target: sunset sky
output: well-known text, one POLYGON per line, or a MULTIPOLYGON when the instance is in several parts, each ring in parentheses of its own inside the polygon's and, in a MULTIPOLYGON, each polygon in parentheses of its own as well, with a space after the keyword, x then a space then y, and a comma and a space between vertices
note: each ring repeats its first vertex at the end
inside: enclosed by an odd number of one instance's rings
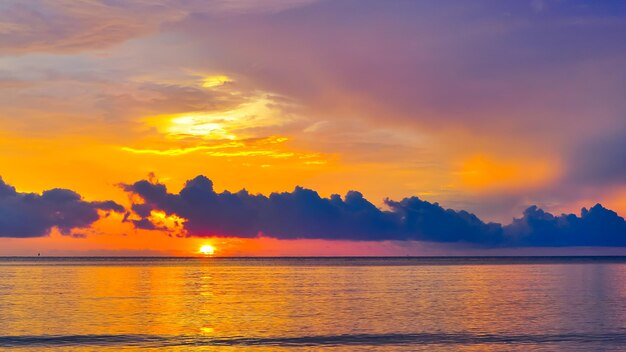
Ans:
POLYGON ((626 200, 626 1, 494 0, 490 1, 248 0, 5 0, 0 3, 0 221, 0 255, 197 255, 201 245, 213 245, 216 255, 408 255, 542 253, 587 249, 596 253, 613 253, 626 245, 626 200))

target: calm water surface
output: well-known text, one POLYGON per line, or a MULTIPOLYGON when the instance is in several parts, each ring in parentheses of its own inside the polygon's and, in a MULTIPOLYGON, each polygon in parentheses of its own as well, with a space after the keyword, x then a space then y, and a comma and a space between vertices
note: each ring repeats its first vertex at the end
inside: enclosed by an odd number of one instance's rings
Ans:
POLYGON ((407 258, 395 259, 373 258, 250 259, 66 258, 0 258, 0 350, 127 351, 221 351, 238 350, 269 351, 294 349, 300 351, 341 350, 378 351, 626 351, 626 258, 407 258))

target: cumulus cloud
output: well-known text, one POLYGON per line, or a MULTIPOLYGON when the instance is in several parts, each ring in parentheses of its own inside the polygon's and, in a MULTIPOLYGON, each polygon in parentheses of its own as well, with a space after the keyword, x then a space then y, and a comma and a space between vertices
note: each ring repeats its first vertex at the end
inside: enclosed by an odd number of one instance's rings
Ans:
POLYGON ((235 193, 227 191, 220 193, 214 191, 212 181, 203 175, 188 181, 178 194, 169 193, 165 185, 144 180, 121 186, 128 192, 142 200, 131 207, 136 218, 132 220, 136 227, 146 229, 158 229, 160 225, 152 222, 152 213, 157 212, 183 219, 181 224, 187 236, 226 236, 251 238, 264 235, 281 239, 317 239, 371 241, 392 240, 402 241, 457 242, 493 247, 578 246, 626 246, 626 222, 614 212, 598 204, 590 209, 583 209, 580 217, 572 214, 555 216, 533 206, 527 209, 522 217, 505 226, 495 223, 486 223, 470 212, 445 209, 436 203, 430 203, 415 197, 406 198, 399 201, 385 200, 388 210, 380 209, 363 197, 360 192, 349 191, 344 198, 335 194, 325 199, 313 190, 297 187, 291 192, 273 193, 269 196, 249 194, 245 189, 235 193))
POLYGON ((555 216, 534 206, 525 210, 522 218, 516 219, 509 225, 504 227, 509 243, 521 246, 611 246, 626 246, 626 221, 616 213, 597 204, 589 209, 583 208, 580 217, 573 214, 566 214, 555 216))
POLYGON ((366 239, 377 240, 395 235, 398 219, 391 213, 381 211, 362 197, 359 192, 350 192, 344 199, 335 194, 329 198, 322 198, 314 191, 298 187, 292 192, 274 193, 267 197, 263 195, 253 195, 244 190, 234 193, 227 192, 217 193, 213 190, 213 182, 204 176, 199 176, 187 182, 179 194, 168 193, 165 185, 152 183, 144 180, 132 184, 123 186, 125 190, 141 197, 146 202, 132 205, 132 210, 142 219, 134 221, 136 225, 145 228, 149 225, 145 221, 153 211, 160 211, 178 216, 187 220, 184 224, 187 234, 193 236, 223 236, 256 237, 261 233, 282 238, 366 239))
POLYGON ((445 209, 436 203, 430 203, 415 197, 411 197, 398 201, 386 200, 386 203, 401 220, 399 230, 406 239, 440 242, 464 242, 494 245, 503 242, 501 225, 494 223, 485 223, 475 215, 466 211, 455 211, 451 209, 445 209))
POLYGON ((99 211, 110 212, 124 212, 124 207, 112 201, 90 202, 83 200, 80 195, 71 190, 58 188, 45 191, 41 194, 17 192, 14 187, 7 184, 0 177, 0 237, 36 237, 48 235, 53 228, 57 228, 62 234, 77 237, 85 236, 80 233, 73 233, 73 230, 88 227, 100 218, 99 211))

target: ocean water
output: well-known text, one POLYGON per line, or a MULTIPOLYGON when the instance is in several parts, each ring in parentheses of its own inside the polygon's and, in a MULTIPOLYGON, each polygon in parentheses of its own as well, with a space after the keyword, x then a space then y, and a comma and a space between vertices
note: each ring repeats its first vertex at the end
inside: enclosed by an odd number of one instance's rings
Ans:
POLYGON ((278 258, 274 259, 228 258, 0 258, 0 350, 17 351, 279 351, 283 350, 316 351, 626 351, 626 258, 567 258, 278 258))

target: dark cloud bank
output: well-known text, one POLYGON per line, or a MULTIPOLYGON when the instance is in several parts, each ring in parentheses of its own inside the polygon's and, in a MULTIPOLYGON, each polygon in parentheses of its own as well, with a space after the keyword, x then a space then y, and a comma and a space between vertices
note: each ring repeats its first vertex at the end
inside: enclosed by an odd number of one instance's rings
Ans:
POLYGON ((526 209, 521 218, 514 219, 511 224, 485 223, 472 213, 442 208, 438 203, 430 203, 415 197, 405 198, 400 201, 384 200, 389 210, 381 210, 364 198, 360 192, 351 191, 343 198, 337 195, 322 199, 315 191, 298 187, 293 192, 273 193, 269 196, 251 194, 244 190, 234 193, 229 192, 215 193, 211 180, 201 175, 188 181, 179 194, 168 193, 165 185, 144 180, 122 186, 126 191, 143 199, 142 203, 133 204, 132 209, 138 219, 132 220, 136 227, 150 229, 159 227, 148 219, 152 209, 188 219, 182 226, 188 236, 220 236, 255 237, 260 234, 282 239, 323 239, 369 241, 392 240, 402 241, 407 240, 449 243, 458 242, 490 247, 497 247, 626 246, 626 222, 614 212, 598 204, 589 209, 583 208, 580 216, 569 214, 555 216, 533 206, 526 209))
POLYGON ((0 177, 0 237, 35 237, 47 235, 55 226, 63 235, 84 236, 71 232, 75 229, 88 227, 101 217, 98 210, 108 212, 124 212, 124 207, 112 201, 96 202, 88 202, 83 200, 79 194, 67 189, 53 189, 45 191, 41 194, 17 192, 14 187, 7 184, 0 177))
MULTIPOLYGON (((400 201, 384 200, 389 210, 381 210, 355 191, 348 192, 344 198, 337 195, 322 199, 315 191, 298 187, 293 192, 273 193, 269 196, 250 194, 246 191, 215 193, 212 181, 202 175, 188 181, 179 194, 168 193, 165 185, 144 180, 122 187, 128 192, 140 197, 144 202, 132 204, 133 215, 128 218, 137 228, 158 229, 160 225, 150 222, 150 211, 157 210, 187 219, 182 226, 188 236, 215 236, 256 237, 261 234, 281 239, 318 239, 371 241, 392 240, 403 241, 407 240, 446 243, 465 243, 488 247, 542 247, 587 246, 626 247, 626 222, 614 212, 598 204, 589 209, 583 208, 580 216, 572 214, 554 215, 532 206, 510 224, 485 223, 473 214, 463 211, 455 211, 411 196, 400 201)), ((55 226, 64 235, 74 235, 73 230, 88 227, 100 218, 102 212, 124 212, 124 207, 112 201, 92 202, 84 201, 79 194, 67 189, 51 189, 39 194, 18 192, 0 178, 0 237, 31 237, 46 236, 55 226)))

